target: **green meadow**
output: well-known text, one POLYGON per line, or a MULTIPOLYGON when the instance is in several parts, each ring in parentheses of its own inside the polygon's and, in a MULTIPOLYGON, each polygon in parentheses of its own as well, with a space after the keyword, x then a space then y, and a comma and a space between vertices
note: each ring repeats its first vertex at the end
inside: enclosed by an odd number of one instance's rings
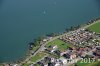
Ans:
POLYGON ((46 45, 46 47, 53 46, 57 45, 58 49, 61 51, 67 50, 69 48, 67 47, 72 47, 72 45, 64 42, 65 41, 63 41, 59 39, 55 39, 54 41, 50 42, 46 45))
POLYGON ((99 33, 100 33, 100 21, 88 27, 88 29, 94 32, 99 33))
POLYGON ((83 63, 77 62, 77 66, 100 66, 100 62, 98 61, 91 63, 83 63))
POLYGON ((30 61, 35 62, 43 58, 46 54, 43 52, 39 52, 41 53, 38 53, 30 59, 32 60, 30 61))

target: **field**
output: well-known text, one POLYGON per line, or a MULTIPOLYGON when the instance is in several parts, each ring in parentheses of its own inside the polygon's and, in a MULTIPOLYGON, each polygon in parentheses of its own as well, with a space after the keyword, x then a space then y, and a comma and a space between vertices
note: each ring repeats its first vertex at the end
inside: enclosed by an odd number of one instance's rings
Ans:
POLYGON ((46 54, 44 52, 40 52, 38 53, 30 59, 32 60, 30 61, 35 62, 43 58, 46 54))
POLYGON ((93 62, 89 63, 80 63, 80 61, 78 61, 77 64, 77 66, 100 66, 100 61, 98 61, 91 63, 93 62))
POLYGON ((66 43, 63 41, 59 39, 57 39, 47 44, 46 47, 53 46, 57 45, 58 49, 62 51, 67 50, 68 47, 71 47, 71 44, 66 43))
POLYGON ((32 50, 35 51, 41 46, 35 46, 37 47, 33 47, 32 50))
POLYGON ((100 66, 100 61, 94 63, 87 65, 90 66, 100 66))
POLYGON ((25 63, 21 66, 29 66, 29 64, 25 63))
POLYGON ((77 66, 86 66, 90 64, 91 63, 81 63, 79 60, 77 63, 77 66))
POLYGON ((2 66, 2 64, 0 64, 0 66, 2 66))
POLYGON ((97 33, 100 33, 100 21, 94 24, 87 28, 90 30, 97 33))
MULTIPOLYGON (((38 53, 29 60, 31 62, 36 62, 43 58, 43 57, 47 55, 45 52, 40 52, 38 53)), ((25 63, 21 66, 29 66, 31 64, 29 63, 25 63)), ((38 66, 37 64, 36 66, 38 66)))

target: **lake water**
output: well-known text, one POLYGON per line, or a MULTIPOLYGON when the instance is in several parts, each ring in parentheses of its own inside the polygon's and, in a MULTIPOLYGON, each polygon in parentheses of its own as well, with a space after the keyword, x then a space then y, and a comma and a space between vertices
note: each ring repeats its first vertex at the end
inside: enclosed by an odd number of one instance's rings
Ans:
POLYGON ((87 22, 92 19, 99 17, 100 17, 100 0, 0 0, 0 62, 4 62, 13 61, 18 59, 24 56, 28 47, 27 46, 28 43, 32 41, 33 41, 33 39, 39 36, 54 32, 63 32, 66 27, 68 27, 79 24, 83 24, 87 22))

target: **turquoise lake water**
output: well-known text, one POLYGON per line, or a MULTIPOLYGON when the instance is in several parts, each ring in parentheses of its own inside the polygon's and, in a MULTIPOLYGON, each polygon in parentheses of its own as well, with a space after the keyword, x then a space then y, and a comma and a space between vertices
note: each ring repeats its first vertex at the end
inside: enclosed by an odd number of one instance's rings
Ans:
POLYGON ((28 48, 27 45, 29 42, 33 41, 33 39, 39 36, 47 34, 54 32, 63 32, 66 27, 69 27, 74 25, 87 23, 90 20, 95 18, 100 17, 100 0, 0 0, 0 62, 7 62, 17 60, 25 55, 27 48, 28 48))

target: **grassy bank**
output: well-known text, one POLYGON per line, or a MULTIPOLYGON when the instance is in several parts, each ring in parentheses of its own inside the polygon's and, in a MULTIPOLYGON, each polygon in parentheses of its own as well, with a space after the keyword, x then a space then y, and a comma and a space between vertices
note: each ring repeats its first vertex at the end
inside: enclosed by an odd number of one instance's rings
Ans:
POLYGON ((98 21, 98 22, 88 27, 89 30, 94 31, 92 32, 100 33, 100 21, 98 21))
POLYGON ((40 52, 38 53, 30 59, 27 63, 23 63, 22 66, 28 66, 32 63, 34 62, 34 63, 38 61, 43 58, 43 57, 47 55, 45 52, 40 52))
POLYGON ((1 63, 0 66, 3 66, 1 63))
POLYGON ((80 63, 80 61, 78 61, 77 64, 77 66, 100 66, 100 61, 98 61, 91 63, 80 63))
POLYGON ((34 62, 38 61, 38 60, 43 58, 46 54, 47 53, 41 52, 38 53, 30 59, 33 63, 34 62))

